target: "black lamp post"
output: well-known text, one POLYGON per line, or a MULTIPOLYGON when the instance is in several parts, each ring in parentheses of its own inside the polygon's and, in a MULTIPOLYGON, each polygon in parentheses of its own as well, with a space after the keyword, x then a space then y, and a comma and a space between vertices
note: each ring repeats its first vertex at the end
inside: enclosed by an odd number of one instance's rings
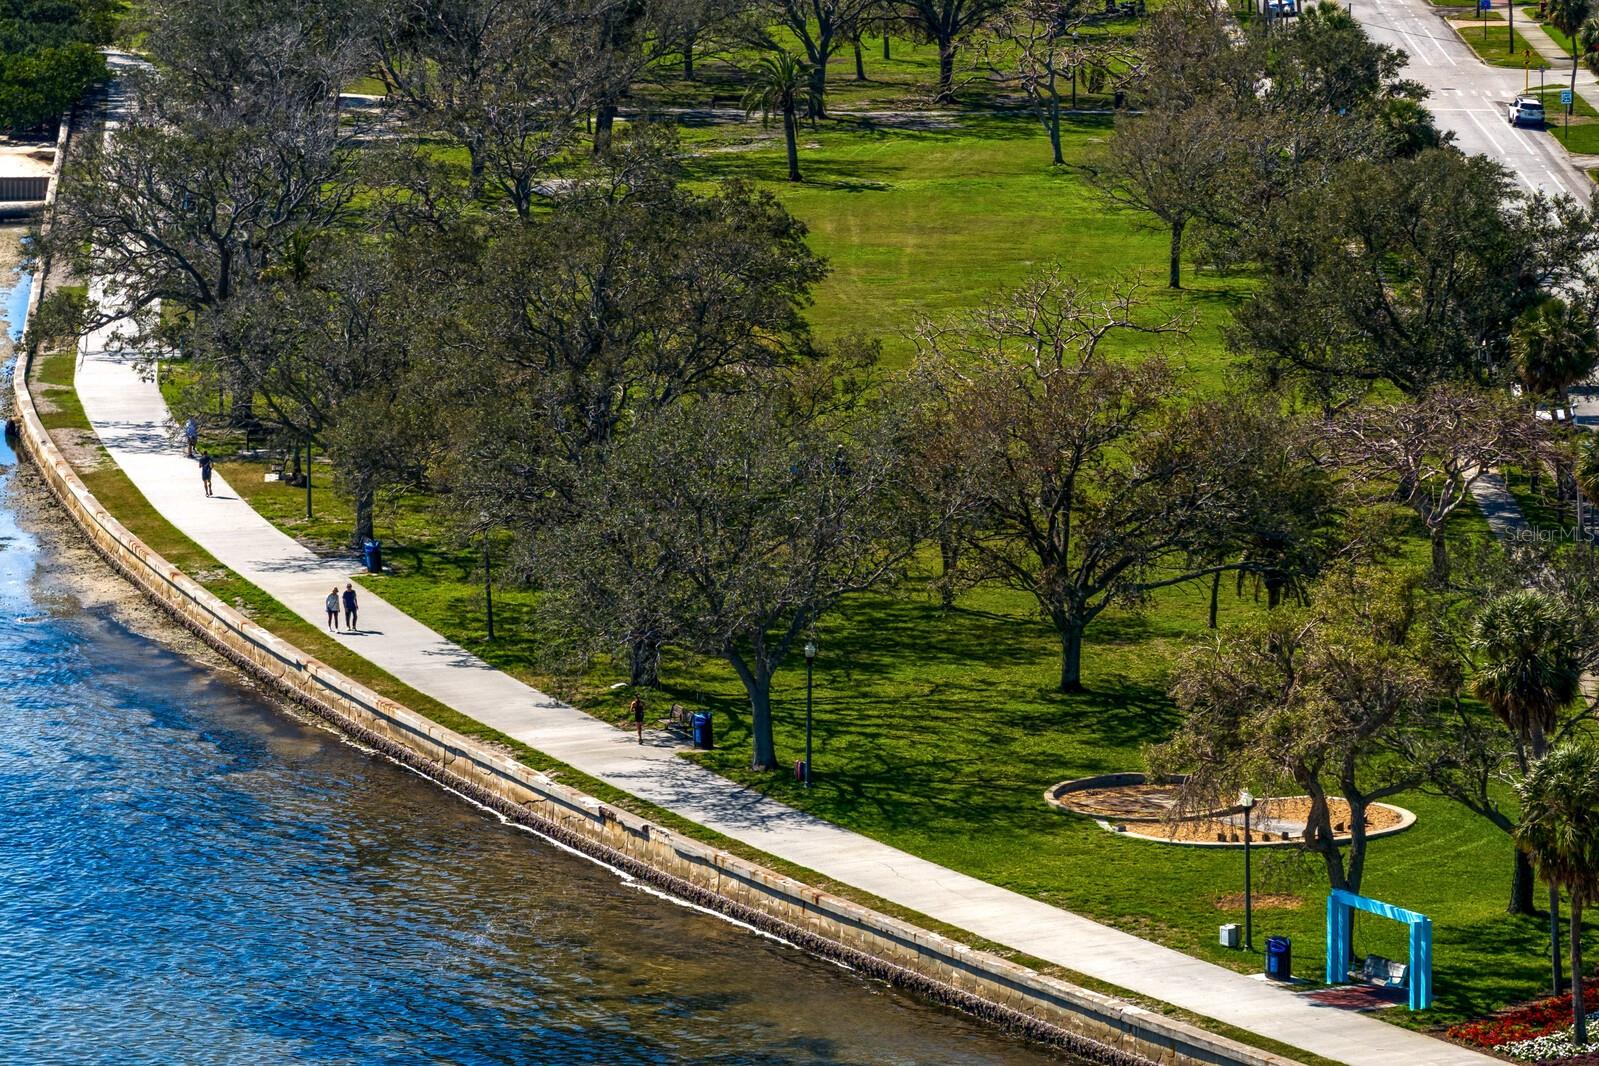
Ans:
POLYGON ((807 640, 803 650, 806 663, 806 682, 807 688, 806 711, 804 787, 808 789, 811 785, 812 761, 812 747, 813 669, 818 647, 814 640, 807 640))
POLYGON ((1238 805, 1243 809, 1244 819, 1245 910, 1245 951, 1252 951, 1252 891, 1251 868, 1251 827, 1250 823, 1251 813, 1256 803, 1256 799, 1250 791, 1246 789, 1239 794, 1238 805))

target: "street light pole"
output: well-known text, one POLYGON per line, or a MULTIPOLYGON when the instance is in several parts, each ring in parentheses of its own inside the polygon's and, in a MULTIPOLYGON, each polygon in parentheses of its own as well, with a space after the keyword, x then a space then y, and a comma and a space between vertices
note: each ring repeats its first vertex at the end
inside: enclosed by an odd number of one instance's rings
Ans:
POLYGON ((495 638, 494 623, 494 610, 492 594, 490 527, 485 524, 482 536, 482 545, 484 576, 484 586, 486 613, 486 639, 492 642, 495 638))
POLYGON ((806 665, 806 710, 804 787, 808 790, 811 786, 812 764, 813 674, 814 663, 817 653, 817 646, 814 640, 808 640, 803 648, 806 665))
POLYGON ((1252 951, 1252 889, 1251 866, 1251 813, 1256 801, 1252 793, 1246 789, 1240 793, 1238 802, 1244 813, 1244 854, 1245 876, 1245 951, 1252 951))

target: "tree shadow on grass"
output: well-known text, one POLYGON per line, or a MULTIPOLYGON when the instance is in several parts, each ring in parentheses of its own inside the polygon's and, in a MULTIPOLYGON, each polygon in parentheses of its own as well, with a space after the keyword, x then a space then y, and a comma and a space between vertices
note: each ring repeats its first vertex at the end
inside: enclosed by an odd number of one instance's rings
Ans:
MULTIPOLYGON (((1483 1016, 1507 1004, 1542 998, 1548 994, 1550 974, 1547 919, 1533 916, 1500 915, 1474 922, 1452 923, 1435 938, 1434 973, 1435 1013, 1465 1019, 1483 1016)), ((1599 932, 1585 932, 1585 950, 1599 943, 1599 932)), ((1563 952, 1569 940, 1563 924, 1561 940, 1563 952)))
POLYGON ((801 149, 799 163, 804 180, 798 183, 788 183, 783 147, 779 139, 770 146, 763 144, 746 151, 703 152, 694 156, 689 168, 694 179, 715 182, 738 180, 776 184, 796 190, 837 188, 846 191, 886 191, 892 188, 891 178, 903 168, 879 159, 864 161, 846 160, 828 156, 825 148, 808 151, 801 149))

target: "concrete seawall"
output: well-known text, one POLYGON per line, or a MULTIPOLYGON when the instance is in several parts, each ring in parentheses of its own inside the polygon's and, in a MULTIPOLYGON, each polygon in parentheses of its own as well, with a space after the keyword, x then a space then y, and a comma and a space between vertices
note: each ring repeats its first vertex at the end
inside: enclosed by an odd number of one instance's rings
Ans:
MULTIPOLYGON (((44 429, 28 387, 29 352, 20 348, 13 376, 15 420, 24 451, 38 466, 48 487, 99 553, 161 607, 223 654, 349 735, 517 822, 670 893, 907 988, 1103 1064, 1190 1063, 1290 1066, 1292 1062, 1045 975, 812 887, 613 807, 538 772, 483 743, 458 734, 380 695, 282 640, 215 596, 144 544, 98 503, 44 429)), ((68 146, 68 123, 64 122, 46 202, 46 224, 68 146)), ((29 323, 43 295, 49 264, 40 264, 28 307, 29 323)))

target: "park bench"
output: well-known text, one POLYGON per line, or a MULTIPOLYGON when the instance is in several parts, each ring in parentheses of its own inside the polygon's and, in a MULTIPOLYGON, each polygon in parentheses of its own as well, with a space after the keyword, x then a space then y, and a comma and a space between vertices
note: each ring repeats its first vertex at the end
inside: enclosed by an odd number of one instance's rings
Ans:
POLYGON ((692 735, 692 715, 683 705, 673 702, 667 717, 658 721, 657 726, 671 732, 688 736, 692 735))
POLYGON ((1360 973, 1361 979, 1378 987, 1390 989, 1404 989, 1407 985, 1408 966, 1375 954, 1365 956, 1360 973))

